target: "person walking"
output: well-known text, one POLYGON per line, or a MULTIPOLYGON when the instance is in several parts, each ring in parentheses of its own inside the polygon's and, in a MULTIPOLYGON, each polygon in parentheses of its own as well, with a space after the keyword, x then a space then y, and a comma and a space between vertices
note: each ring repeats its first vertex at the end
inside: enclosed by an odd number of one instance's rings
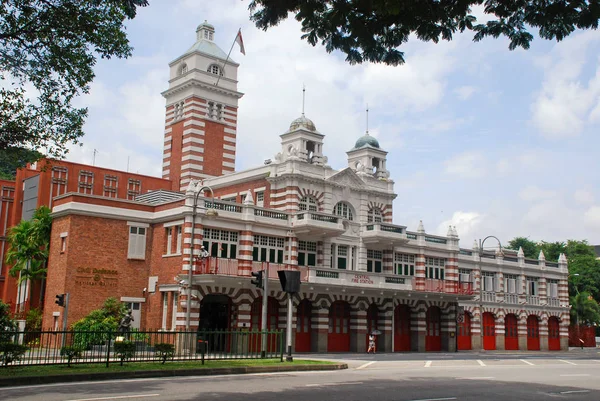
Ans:
POLYGON ((368 348, 367 353, 369 353, 372 351, 374 355, 376 352, 376 339, 375 335, 371 334, 369 336, 369 344, 368 348))

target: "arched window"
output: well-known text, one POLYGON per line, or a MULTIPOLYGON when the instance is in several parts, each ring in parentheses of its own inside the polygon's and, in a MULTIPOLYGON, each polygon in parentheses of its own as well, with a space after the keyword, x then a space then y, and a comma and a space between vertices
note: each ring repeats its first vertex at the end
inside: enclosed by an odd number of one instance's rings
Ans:
POLYGON ((178 75, 182 75, 187 73, 188 69, 187 64, 183 63, 179 68, 178 75))
POLYGON ((317 199, 313 196, 308 195, 301 198, 299 205, 299 210, 304 211, 317 211, 318 209, 318 203, 317 199))
POLYGON ((380 208, 376 207, 372 207, 368 212, 367 218, 367 222, 370 223, 381 223, 382 221, 382 212, 380 208))
POLYGON ((334 207, 333 214, 344 218, 349 220, 353 220, 353 215, 351 206, 344 202, 340 202, 334 207))
POLYGON ((223 71, 222 70, 219 66, 215 64, 211 64, 208 68, 207 71, 215 75, 223 75, 223 71))

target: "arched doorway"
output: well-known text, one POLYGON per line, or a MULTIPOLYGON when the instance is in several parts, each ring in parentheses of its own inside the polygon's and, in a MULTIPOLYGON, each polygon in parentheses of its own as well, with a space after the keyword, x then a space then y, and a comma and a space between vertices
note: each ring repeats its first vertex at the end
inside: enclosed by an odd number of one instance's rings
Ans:
POLYGON ((305 299, 297 306, 297 318, 296 329, 295 350, 297 352, 311 352, 311 330, 312 308, 312 304, 309 299, 305 299))
POLYGON ((462 318, 459 317, 457 320, 457 326, 458 330, 457 337, 457 346, 458 350, 471 350, 472 348, 471 320, 471 315, 469 312, 465 312, 462 316, 462 318))
POLYGON ((428 308, 426 315, 426 332, 425 345, 426 351, 441 351, 441 311, 439 307, 435 306, 432 306, 428 308))
POLYGON ((518 339, 518 322, 517 317, 513 314, 508 314, 505 318, 505 350, 519 350, 518 339))
POLYGON ((208 344, 208 348, 204 351, 216 351, 225 352, 229 350, 231 338, 229 334, 221 332, 230 330, 230 321, 232 301, 229 296, 220 294, 211 294, 204 297, 200 304, 200 317, 198 329, 199 333, 198 344, 208 344))
POLYGON ((485 312, 483 315, 483 350, 496 350, 495 325, 495 319, 493 314, 489 312, 485 312))
POLYGON ((539 325, 539 321, 538 317, 534 315, 530 315, 527 319, 527 350, 540 350, 539 325))
MULTIPOLYGON (((378 326, 379 312, 378 308, 376 304, 371 304, 367 311, 367 332, 365 346, 365 352, 368 348, 368 341, 370 333, 375 330, 378 330, 378 326)), ((378 348, 378 340, 379 336, 376 336, 376 348, 378 348)))
MULTIPOLYGON (((267 301, 267 318, 266 331, 278 330, 279 310, 279 303, 275 298, 269 297, 267 301)), ((252 305, 251 312, 251 331, 260 331, 262 326, 262 296, 255 299, 252 305)), ((277 350, 277 337, 274 333, 267 335, 267 352, 273 352, 277 350)), ((258 333, 251 336, 251 341, 250 348, 253 352, 261 349, 261 337, 258 333)))
POLYGON ((395 308, 394 321, 394 352, 411 351, 411 311, 409 305, 401 304, 395 308))
POLYGON ((336 301, 331 305, 329 313, 329 321, 328 344, 327 348, 328 352, 349 352, 350 348, 350 309, 348 303, 344 301, 336 301))
POLYGON ((548 349, 552 351, 558 351, 561 349, 560 344, 560 326, 558 318, 553 316, 548 319, 548 349))

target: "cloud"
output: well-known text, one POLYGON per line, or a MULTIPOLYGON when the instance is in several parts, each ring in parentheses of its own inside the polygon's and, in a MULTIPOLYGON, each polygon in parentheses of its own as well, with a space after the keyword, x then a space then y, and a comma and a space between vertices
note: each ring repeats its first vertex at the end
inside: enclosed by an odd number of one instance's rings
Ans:
POLYGON ((552 190, 545 190, 540 188, 536 186, 529 186, 524 188, 519 192, 519 196, 522 200, 530 202, 535 201, 552 198, 556 196, 556 192, 552 190))
POLYGON ((476 87, 472 86, 462 86, 460 87, 455 89, 455 93, 460 100, 467 100, 474 94, 479 90, 476 87))
POLYGON ((597 121, 600 116, 600 65, 596 59, 595 75, 588 79, 583 75, 588 50, 600 40, 594 32, 585 32, 580 34, 575 34, 564 41, 561 46, 556 45, 551 53, 538 61, 544 73, 544 81, 531 107, 533 124, 539 131, 542 136, 551 139, 574 137, 580 135, 589 123, 597 121))
POLYGON ((580 204, 590 204, 594 202, 594 195, 590 192, 586 190, 576 190, 573 196, 575 201, 580 204))
POLYGON ((591 207, 585 212, 584 219, 585 224, 591 227, 596 229, 600 229, 600 206, 594 206, 592 207, 591 207))
MULTIPOLYGON (((448 226, 456 226, 456 229, 460 238, 465 238, 472 235, 475 230, 480 226, 483 220, 483 216, 477 212, 455 211, 451 218, 439 224, 435 231, 437 235, 446 235, 448 231, 448 226)), ((470 246, 464 242, 466 241, 461 241, 461 246, 465 247, 470 246)))
POLYGON ((468 151, 455 156, 445 162, 445 173, 459 178, 480 178, 486 175, 486 169, 485 167, 486 161, 484 157, 480 152, 468 151))

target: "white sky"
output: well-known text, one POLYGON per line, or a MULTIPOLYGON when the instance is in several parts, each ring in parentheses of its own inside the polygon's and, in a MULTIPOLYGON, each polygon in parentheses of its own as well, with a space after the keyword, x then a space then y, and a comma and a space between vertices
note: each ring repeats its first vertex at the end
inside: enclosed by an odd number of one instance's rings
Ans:
MULTIPOLYGON (((559 44, 536 39, 529 51, 509 51, 506 39, 489 39, 473 44, 471 34, 457 35, 453 41, 436 45, 413 40, 402 48, 408 63, 398 67, 370 64, 349 66, 341 53, 328 54, 321 45, 314 48, 301 40, 300 24, 291 19, 266 32, 256 29, 249 20, 248 1, 226 0, 217 1, 151 1, 127 27, 135 55, 127 60, 99 60, 91 93, 77 101, 90 109, 82 147, 74 147, 67 159, 92 164, 93 150, 97 149, 96 165, 125 170, 129 159, 130 171, 157 176, 161 174, 165 102, 160 93, 168 87, 168 62, 178 57, 194 43, 196 26, 206 20, 216 27, 215 42, 227 53, 240 26, 246 49, 245 57, 234 47, 231 58, 240 63, 238 89, 246 95, 239 101, 237 170, 257 166, 280 150, 280 135, 301 112, 302 84, 306 85, 306 114, 325 136, 324 152, 333 168, 346 167, 346 153, 365 130, 365 107, 369 104, 369 130, 388 153, 388 164, 398 197, 394 204, 394 222, 415 231, 420 219, 428 232, 445 235, 449 224, 456 225, 463 247, 470 247, 474 239, 496 234, 504 243, 516 236, 526 236, 533 240, 587 239, 591 244, 600 244, 600 196, 597 154, 600 147, 600 36, 595 31, 578 32, 559 44)), ((475 14, 484 17, 480 9, 475 14)))

